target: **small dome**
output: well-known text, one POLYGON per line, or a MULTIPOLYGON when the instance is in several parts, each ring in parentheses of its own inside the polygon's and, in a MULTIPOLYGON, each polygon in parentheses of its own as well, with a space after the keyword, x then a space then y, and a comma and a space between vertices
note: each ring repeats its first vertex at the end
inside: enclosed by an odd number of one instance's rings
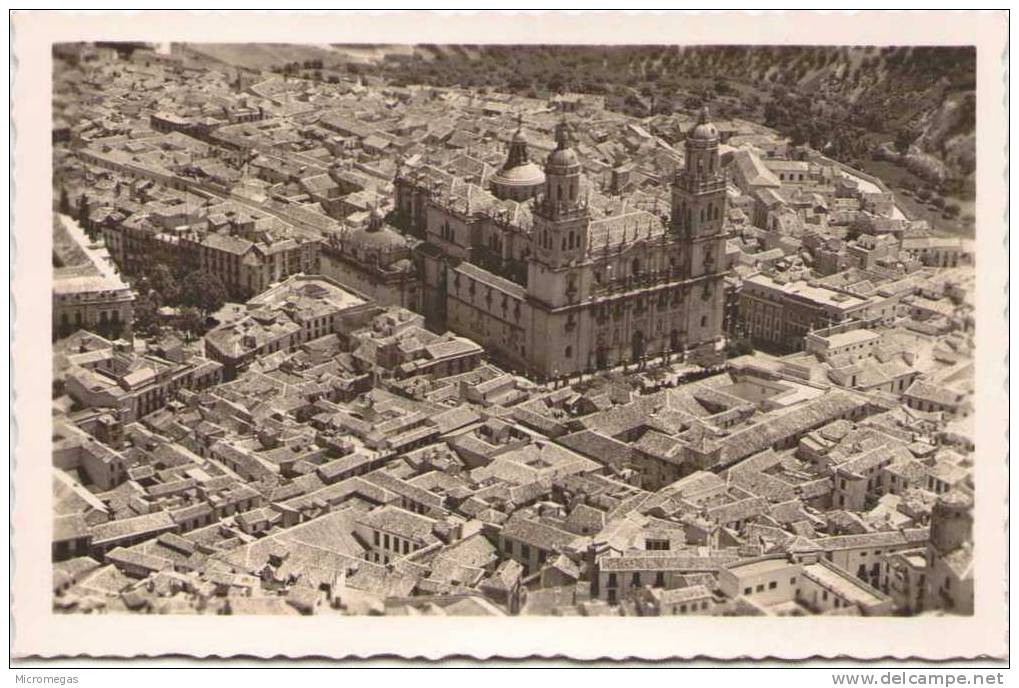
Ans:
POLYGON ((367 250, 382 250, 406 247, 406 241, 403 235, 387 225, 383 225, 375 229, 368 227, 358 228, 350 231, 346 238, 348 243, 367 250))
POLYGON ((577 157, 577 151, 571 148, 560 148, 555 150, 548 157, 548 161, 544 164, 559 167, 575 167, 580 165, 580 158, 577 157))
POLYGON ((579 167, 580 163, 579 158, 574 148, 574 142, 572 133, 567 123, 564 121, 557 125, 555 132, 556 148, 549 156, 546 161, 546 167, 563 168, 568 168, 579 167))
POLYGON ((696 140, 710 141, 718 138, 718 131, 714 124, 710 123, 707 107, 702 109, 698 123, 688 134, 688 138, 696 140))
POLYGON ((713 124, 709 123, 697 125, 690 133, 689 138, 699 140, 712 140, 718 138, 718 130, 713 124))

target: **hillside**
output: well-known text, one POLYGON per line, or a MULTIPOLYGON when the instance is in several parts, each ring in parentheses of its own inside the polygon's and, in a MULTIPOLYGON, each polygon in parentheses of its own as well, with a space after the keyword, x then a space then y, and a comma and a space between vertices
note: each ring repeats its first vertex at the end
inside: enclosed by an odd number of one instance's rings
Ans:
POLYGON ((422 46, 403 54, 387 53, 372 66, 359 69, 379 71, 396 84, 425 83, 448 86, 458 85, 536 95, 565 90, 605 94, 610 106, 641 116, 709 103, 723 114, 756 118, 792 137, 851 161, 871 156, 881 144, 907 140, 913 144, 912 154, 930 164, 915 164, 913 171, 936 185, 965 183, 973 168, 975 50, 970 47, 927 47, 697 46, 422 46))

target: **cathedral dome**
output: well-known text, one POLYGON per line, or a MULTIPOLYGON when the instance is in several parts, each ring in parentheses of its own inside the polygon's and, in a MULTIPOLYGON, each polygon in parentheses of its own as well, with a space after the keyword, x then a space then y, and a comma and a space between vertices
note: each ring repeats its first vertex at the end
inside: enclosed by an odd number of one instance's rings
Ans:
POLYGON ((539 186, 545 183, 545 175, 541 168, 536 164, 532 162, 527 162, 523 164, 513 167, 505 167, 493 176, 491 180, 493 184, 499 184, 509 186, 539 186))
POLYGON ((508 199, 521 201, 536 194, 545 183, 545 174, 539 166, 529 160, 527 148, 527 141, 522 130, 522 125, 518 125, 518 129, 511 140, 508 157, 501 170, 490 178, 491 189, 493 194, 502 201, 508 199))

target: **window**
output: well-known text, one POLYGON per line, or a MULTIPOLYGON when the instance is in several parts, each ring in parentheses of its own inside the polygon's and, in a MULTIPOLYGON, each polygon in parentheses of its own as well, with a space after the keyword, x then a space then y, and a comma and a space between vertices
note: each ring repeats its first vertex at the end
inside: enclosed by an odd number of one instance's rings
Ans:
POLYGON ((686 613, 687 609, 687 605, 686 604, 682 604, 681 606, 680 604, 680 613, 686 613))
POLYGON ((758 584, 756 587, 756 592, 763 592, 764 590, 764 584, 758 584))
POLYGON ((390 538, 388 534, 383 535, 383 548, 388 550, 390 547, 390 538))
POLYGON ((744 595, 748 595, 752 594, 753 591, 751 587, 746 587, 743 592, 744 592, 744 595))
POLYGON ((665 583, 664 572, 657 572, 655 580, 655 587, 664 587, 665 583))
POLYGON ((796 578, 795 577, 791 577, 793 578, 790 578, 790 585, 791 585, 795 586, 796 582, 796 578))
POLYGON ((373 532, 373 537, 374 545, 377 546, 380 544, 380 534, 377 530, 373 532))
POLYGON ((771 581, 768 585, 768 590, 773 590, 777 588, 777 582, 775 581, 771 581))
POLYGON ((641 585, 641 578, 639 572, 634 572, 631 577, 631 583, 633 586, 637 586, 641 585))
POLYGON ((617 586, 617 574, 613 572, 608 575, 608 586, 617 586))
POLYGON ((565 357, 568 358, 572 358, 573 353, 572 346, 567 346, 565 349, 565 357))
POLYGON ((525 544, 521 544, 521 557, 524 559, 530 559, 530 547, 525 544))

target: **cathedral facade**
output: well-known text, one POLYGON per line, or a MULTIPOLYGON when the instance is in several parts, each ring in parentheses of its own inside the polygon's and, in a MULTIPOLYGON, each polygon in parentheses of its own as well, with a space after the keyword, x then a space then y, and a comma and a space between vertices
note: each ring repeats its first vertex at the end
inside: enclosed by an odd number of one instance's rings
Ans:
POLYGON ((543 187, 532 201, 473 209, 471 192, 453 197, 439 195, 408 178, 397 179, 397 208, 405 210, 405 222, 424 236, 419 251, 424 287, 424 307, 435 325, 476 340, 503 366, 540 378, 552 378, 642 361, 667 353, 709 352, 717 356, 723 347, 725 217, 726 189, 718 154, 719 134, 705 114, 687 136, 685 166, 672 180, 671 218, 667 220, 638 209, 607 217, 592 217, 585 196, 582 169, 569 127, 563 122, 556 128, 556 148, 545 161, 543 187))

